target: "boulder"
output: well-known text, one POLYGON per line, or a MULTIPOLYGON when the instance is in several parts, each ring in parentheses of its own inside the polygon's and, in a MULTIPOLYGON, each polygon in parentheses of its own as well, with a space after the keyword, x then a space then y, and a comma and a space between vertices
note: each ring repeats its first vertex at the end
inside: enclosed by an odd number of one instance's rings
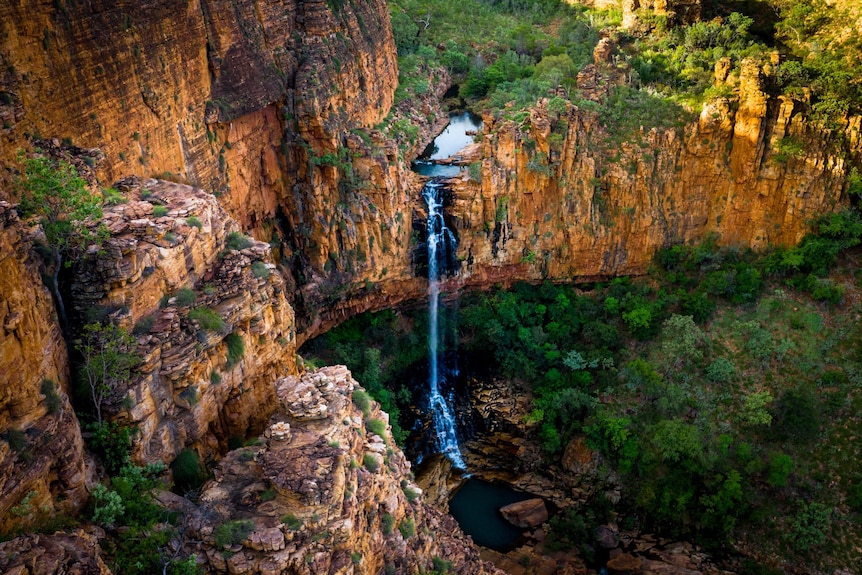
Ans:
POLYGON ((643 561, 641 558, 627 553, 623 553, 609 560, 606 566, 609 575, 635 575, 641 572, 643 561))
POLYGON ((499 509, 504 518, 512 524, 521 528, 533 528, 538 526, 548 520, 548 512, 543 500, 539 498, 534 498, 510 504, 499 509))
POLYGON ((619 538, 616 532, 610 527, 606 525, 597 527, 595 534, 596 541, 599 546, 605 549, 615 549, 619 544, 619 538))

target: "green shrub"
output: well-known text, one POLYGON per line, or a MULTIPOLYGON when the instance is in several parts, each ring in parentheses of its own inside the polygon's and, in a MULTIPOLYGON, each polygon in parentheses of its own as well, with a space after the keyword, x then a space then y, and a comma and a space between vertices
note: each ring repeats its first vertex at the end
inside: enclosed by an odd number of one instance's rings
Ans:
POLYGON ((175 487, 182 493, 198 490, 206 480, 206 474, 202 466, 199 456, 195 451, 188 449, 183 449, 177 456, 171 464, 171 469, 175 487))
POLYGON ((432 564, 433 572, 437 575, 447 575, 452 572, 453 567, 453 563, 450 561, 446 561, 440 557, 436 556, 432 558, 432 564))
POLYGON ((408 502, 412 503, 416 501, 420 496, 420 492, 408 487, 404 487, 403 491, 408 502))
POLYGON ((245 343, 241 336, 235 333, 232 333, 225 337, 225 341, 228 350, 226 368, 229 369, 233 368, 240 360, 244 356, 245 350, 245 343))
POLYGON ((17 453, 22 453, 27 445, 27 438, 25 432, 15 428, 9 428, 6 433, 6 439, 11 449, 17 453))
POLYGON ((113 527, 126 511, 120 495, 101 484, 97 484, 93 489, 91 494, 93 502, 93 513, 92 517, 93 521, 107 527, 113 527))
POLYGON ((380 436, 381 438, 385 438, 386 430, 386 424, 382 420, 376 419, 372 419, 365 422, 365 424, 367 431, 373 434, 380 436))
POLYGON ((277 495, 277 490, 270 488, 263 491, 259 493, 259 499, 264 502, 271 501, 275 499, 277 495))
POLYGON ((371 398, 369 394, 365 391, 361 389, 357 389, 353 391, 352 399, 355 405, 359 408, 363 415, 368 416, 370 412, 371 398))
POLYGON ((62 404, 61 399, 56 390, 56 385, 51 379, 43 379, 40 385, 40 391, 46 398, 46 406, 49 414, 56 414, 59 410, 62 404))
POLYGON ((153 326, 155 322, 155 316, 151 314, 142 318, 136 322, 133 328, 132 333, 134 335, 141 335, 149 333, 153 326))
POLYGON ((186 224, 189 226, 195 227, 198 229, 202 229, 202 223, 200 219, 194 216, 191 216, 186 219, 186 224))
POLYGON ((183 288, 174 293, 175 301, 176 305, 181 306, 190 306, 194 304, 196 300, 196 295, 195 291, 189 288, 183 288))
POLYGON ((105 204, 111 206, 123 203, 127 203, 128 200, 117 190, 111 187, 103 189, 103 200, 105 204))
POLYGON ((415 532, 415 523, 412 518, 408 517, 401 522, 398 527, 399 531, 404 538, 408 539, 414 536, 415 532))
POLYGON ((156 217, 161 217, 166 216, 168 212, 168 208, 166 206, 156 205, 153 208, 153 216, 156 217))
POLYGON ((38 494, 38 490, 31 490, 15 505, 10 508, 10 513, 12 517, 20 518, 30 515, 34 510, 32 501, 38 494))
POLYGON ((240 251, 249 247, 252 245, 252 240, 249 238, 238 232, 231 232, 227 237, 225 246, 227 250, 240 251))
POLYGON ((783 487, 787 486, 789 474, 793 470, 794 466, 793 459, 788 455, 781 453, 773 453, 769 459, 769 472, 767 482, 774 487, 783 487))
POLYGON ((381 527, 383 534, 387 536, 392 534, 394 529, 395 521, 394 516, 386 512, 381 519, 381 527))
POLYGON ((179 395, 179 397, 187 402, 190 407, 196 405, 199 401, 199 396, 197 387, 195 385, 191 385, 184 389, 179 395))
POLYGON ((222 549, 239 544, 250 535, 254 527, 253 521, 249 520, 234 520, 221 525, 214 531, 214 541, 217 548, 222 549))
POLYGON ((303 525, 303 521, 299 518, 292 514, 288 514, 283 516, 281 520, 289 530, 296 531, 301 529, 303 525))
POLYGON ((90 445, 101 457, 110 475, 118 475, 123 468, 130 463, 131 442, 132 436, 135 431, 134 428, 107 421, 101 424, 93 423, 86 426, 87 430, 91 432, 89 440, 90 445))
POLYGON ((732 380, 735 375, 735 366, 730 360, 724 357, 717 357, 706 369, 706 375, 708 380, 712 382, 721 384, 728 383, 732 380))
POLYGON ((364 454, 362 462, 364 467, 370 472, 375 473, 379 469, 379 465, 375 457, 370 454, 364 454))
POLYGON ((269 278, 271 272, 267 265, 263 262, 259 261, 254 261, 251 266, 251 270, 253 274, 256 278, 263 279, 269 278))
POLYGON ((210 377, 210 383, 214 385, 216 385, 220 384, 222 380, 222 376, 220 374, 217 370, 213 369, 211 372, 210 377))
POLYGON ((804 503, 791 521, 791 529, 784 534, 785 540, 792 543, 798 551, 804 552, 814 547, 822 545, 827 539, 828 531, 833 515, 833 508, 817 502, 804 503))
POLYGON ((226 326, 224 321, 218 313, 211 309, 206 307, 199 307, 191 310, 188 314, 188 319, 195 321, 199 324, 201 328, 209 331, 222 332, 226 326))

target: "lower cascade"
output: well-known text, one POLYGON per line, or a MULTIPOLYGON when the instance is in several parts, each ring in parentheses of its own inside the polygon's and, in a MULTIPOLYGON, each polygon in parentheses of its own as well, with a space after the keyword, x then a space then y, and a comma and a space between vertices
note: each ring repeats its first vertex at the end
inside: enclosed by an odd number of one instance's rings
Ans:
POLYGON ((447 228, 443 216, 441 195, 442 183, 431 181, 424 185, 422 194, 428 208, 427 223, 428 274, 429 284, 429 405, 436 436, 437 449, 453 462, 454 467, 462 470, 466 468, 459 446, 455 421, 446 398, 440 392, 440 372, 438 346, 439 340, 439 322, 438 318, 440 263, 448 261, 448 255, 454 252, 457 242, 451 231, 447 228))

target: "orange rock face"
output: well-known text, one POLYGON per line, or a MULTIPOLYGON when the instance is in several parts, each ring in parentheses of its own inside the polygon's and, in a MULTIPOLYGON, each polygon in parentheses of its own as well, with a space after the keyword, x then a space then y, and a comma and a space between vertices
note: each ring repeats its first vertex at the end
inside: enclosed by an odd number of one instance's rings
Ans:
POLYGON ((392 103, 397 76, 394 44, 385 4, 375 0, 339 3, 335 10, 322 1, 281 0, 262 4, 248 0, 194 0, 179 6, 170 1, 125 6, 102 0, 71 7, 28 0, 0 5, 0 120, 0 157, 13 158, 17 149, 25 146, 28 134, 70 139, 77 145, 98 146, 106 155, 97 172, 106 183, 129 174, 166 175, 227 196, 226 204, 246 228, 275 215, 276 201, 292 191, 310 158, 337 151, 342 133, 350 128, 374 126, 386 116, 392 103))
POLYGON ((31 243, 14 209, 0 201, 0 380, 0 435, 6 441, 0 442, 0 533, 28 525, 59 510, 74 511, 86 500, 83 444, 77 419, 68 401, 69 383, 66 349, 49 291, 41 285, 37 266, 30 258, 31 243))
POLYGON ((276 413, 259 445, 231 451, 215 470, 215 478, 203 486, 197 507, 192 511, 183 551, 198 554, 208 572, 317 574, 322 573, 378 574, 387 569, 401 574, 430 569, 433 557, 441 557, 452 563, 452 571, 468 575, 503 574, 481 559, 471 540, 463 534, 454 519, 425 503, 410 476, 410 464, 392 440, 387 415, 372 401, 363 414, 350 397, 358 385, 344 366, 331 366, 297 377, 284 377, 275 382, 278 400, 276 413), (245 534, 224 554, 214 543, 220 525, 245 520, 245 534), (382 436, 366 429, 373 419, 384 429, 382 436))
MULTIPOLYGON (((143 362, 136 379, 110 399, 111 417, 140 426, 137 459, 170 459, 186 445, 210 454, 224 449, 228 437, 258 432, 276 403, 271 382, 295 370, 294 353, 300 342, 361 311, 391 306, 425 295, 427 281, 417 276, 413 261, 424 217, 419 180, 405 164, 443 117, 438 101, 449 81, 445 74, 428 71, 433 89, 421 102, 391 110, 398 75, 392 35, 384 2, 202 0, 121 5, 101 0, 74 5, 24 0, 0 5, 0 158, 11 159, 30 134, 65 139, 89 148, 88 160, 104 183, 132 173, 166 176, 147 185, 168 214, 156 217, 140 186, 131 185, 128 203, 107 209, 106 222, 112 233, 102 257, 84 260, 76 269, 71 306, 80 312, 93 305, 106 307, 129 329, 151 315, 153 324, 136 335, 143 362), (189 315, 192 307, 210 308, 226 323, 223 329, 209 330, 189 315), (262 240, 240 250, 225 250, 227 237, 238 230, 262 240), (405 126, 420 125, 420 135, 377 127, 389 113, 405 126), (195 290, 195 304, 171 303, 170 295, 183 287, 195 290), (242 341, 243 356, 228 358, 229 341, 242 341), (195 188, 163 180, 189 181, 195 188)), ((523 280, 575 281, 646 272, 657 248, 677 242, 699 241, 715 231, 724 244, 757 247, 798 242, 810 217, 840 206, 850 159, 860 155, 860 119, 851 118, 840 134, 810 125, 792 99, 770 97, 763 88, 767 70, 747 61, 731 98, 714 100, 686 128, 635 132, 618 143, 592 112, 541 103, 519 124, 488 116, 475 160, 481 163, 481 183, 465 176, 454 181, 446 213, 458 235, 461 270, 446 288, 483 287, 523 280), (803 154, 780 154, 780 142, 788 136, 807 144, 803 154)), ((52 356, 63 355, 48 315, 26 323, 43 302, 22 302, 19 316, 11 307, 4 324, 12 335, 25 324, 52 356)), ((0 418, 29 425, 42 415, 30 382, 19 387, 29 390, 4 402, 0 418)), ((614 47, 604 40, 584 81, 599 88, 624 79, 609 57, 614 47)), ((7 293, 31 291, 39 279, 12 275, 7 293)), ((19 336, 7 336, 8 358, 27 353, 19 336)), ((668 12, 698 3, 646 2, 652 10, 668 12)), ((36 382, 47 373, 66 384, 60 374, 41 368, 26 376, 36 382)))
POLYGON ((225 450, 229 438, 259 433, 276 400, 271 381, 295 370, 294 360, 296 345, 293 314, 283 278, 271 262, 270 245, 241 236, 238 225, 211 195, 184 185, 155 180, 135 181, 131 179, 124 184, 127 202, 106 208, 104 220, 113 234, 104 244, 100 255, 84 258, 76 264, 72 289, 75 306, 82 311, 91 305, 109 309, 119 323, 135 333, 141 363, 131 381, 113 391, 104 408, 115 420, 138 427, 133 455, 137 461, 170 460, 182 449, 189 446, 209 455, 225 450), (163 206, 164 216, 153 216, 154 203, 163 206), (206 323, 207 316, 215 319, 216 326, 206 323), (185 290, 185 302, 178 294, 185 290))
MULTIPOLYGON (((744 67, 737 100, 716 100, 705 107, 697 122, 682 130, 654 130, 636 135, 643 143, 623 141, 616 150, 600 150, 603 129, 593 114, 570 107, 559 117, 540 103, 524 128, 486 117, 481 184, 465 178, 455 182, 451 214, 460 238, 459 255, 466 262, 461 281, 467 285, 485 285, 511 277, 523 279, 584 279, 646 273, 656 249, 676 243, 698 241, 714 233, 722 244, 756 248, 793 244, 801 239, 811 218, 839 207, 849 166, 832 133, 809 125, 802 114, 793 114, 796 103, 789 99, 770 100, 760 87, 760 70, 751 62, 744 67), (800 156, 780 156, 776 144, 787 135, 811 143, 800 156), (550 142, 552 123, 568 125, 563 141, 555 149, 550 142)), ((852 120, 847 129, 854 146, 849 157, 861 151, 852 120)))

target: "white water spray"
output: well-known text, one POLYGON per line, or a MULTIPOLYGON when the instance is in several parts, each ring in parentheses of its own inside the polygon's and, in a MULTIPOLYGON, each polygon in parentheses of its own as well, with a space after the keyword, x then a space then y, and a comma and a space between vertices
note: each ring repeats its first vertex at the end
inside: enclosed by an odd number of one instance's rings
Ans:
POLYGON ((428 207, 427 226, 428 272, 429 284, 429 351, 430 365, 429 384, 430 388, 429 405, 436 434, 438 450, 453 462, 454 467, 462 470, 466 468, 459 447, 456 430, 456 423, 445 397, 440 394, 439 387, 440 377, 438 351, 439 336, 438 330, 439 282, 439 263, 447 261, 447 254, 455 248, 456 242, 454 235, 447 228, 443 217, 441 193, 442 184, 432 181, 424 186, 422 193, 428 207))

